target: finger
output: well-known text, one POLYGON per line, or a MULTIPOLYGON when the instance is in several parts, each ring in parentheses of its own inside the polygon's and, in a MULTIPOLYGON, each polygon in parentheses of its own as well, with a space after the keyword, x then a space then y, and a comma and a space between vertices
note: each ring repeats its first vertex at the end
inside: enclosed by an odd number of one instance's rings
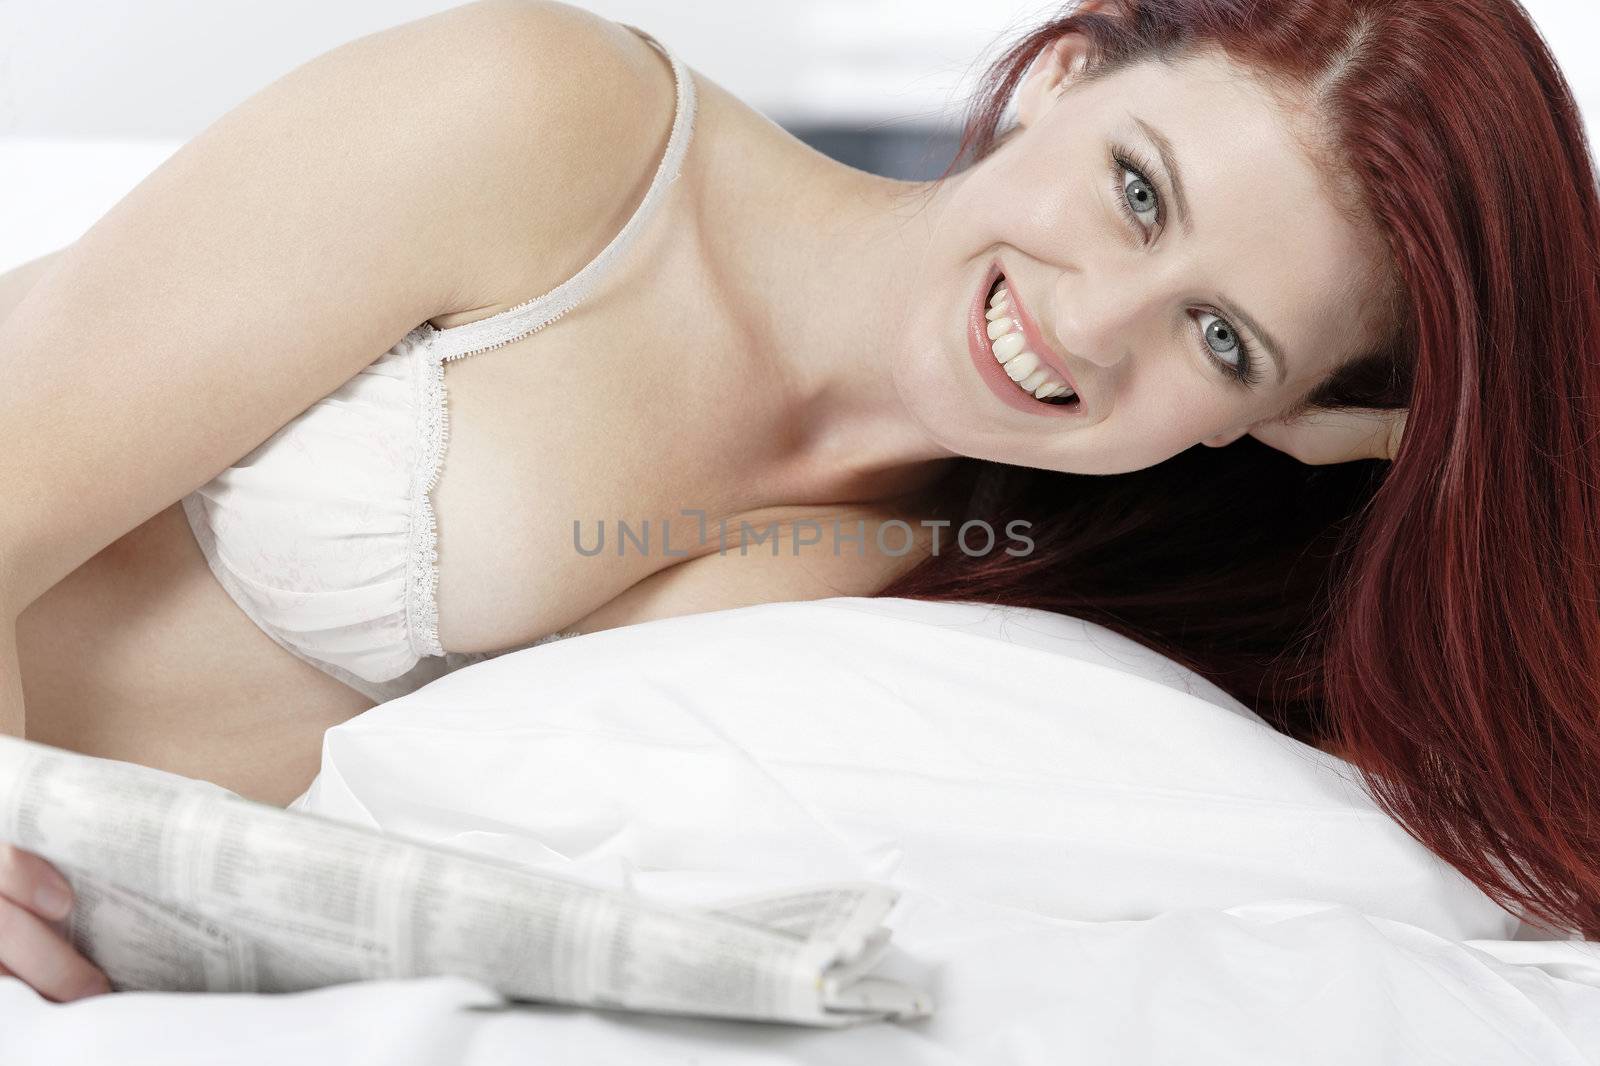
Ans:
POLYGON ((1350 425, 1353 441, 1342 449, 1336 461, 1348 461, 1391 458, 1388 449, 1393 421, 1392 412, 1379 410, 1368 412, 1356 412, 1350 425))
POLYGON ((110 984, 105 975, 84 958, 63 938, 34 913, 9 900, 0 899, 0 965, 46 997, 61 1003, 110 991, 110 984))
POLYGON ((1291 432, 1284 422, 1276 421, 1259 423, 1248 430, 1248 434, 1262 443, 1278 450, 1288 452, 1291 441, 1291 432))
POLYGON ((1258 439, 1308 465, 1325 465, 1365 459, 1384 458, 1394 416, 1394 411, 1376 409, 1321 409, 1307 412, 1291 420, 1275 420, 1259 425, 1258 439))
POLYGON ((72 905, 72 895, 70 886, 64 877, 43 859, 33 854, 8 845, 0 845, 0 895, 48 920, 60 920, 69 913, 72 905))
POLYGON ((1265 444, 1303 463, 1311 463, 1317 460, 1314 453, 1307 445, 1314 445, 1315 440, 1308 440, 1306 423, 1299 421, 1288 423, 1278 420, 1258 424, 1249 430, 1249 434, 1265 444))
POLYGON ((1408 417, 1408 410, 1402 410, 1392 423, 1387 441, 1386 455, 1391 462, 1396 458, 1403 436, 1405 427, 1408 417))
POLYGON ((1347 417, 1353 442, 1344 448, 1340 461, 1371 459, 1393 460, 1399 443, 1397 416, 1403 418, 1398 411, 1391 409, 1357 409, 1349 412, 1347 417))

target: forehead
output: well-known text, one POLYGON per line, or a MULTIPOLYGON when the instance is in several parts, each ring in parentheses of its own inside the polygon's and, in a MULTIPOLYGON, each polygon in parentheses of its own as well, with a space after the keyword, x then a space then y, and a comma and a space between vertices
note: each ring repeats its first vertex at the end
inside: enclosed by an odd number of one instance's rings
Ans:
POLYGON ((1137 63, 1081 86, 1081 99, 1111 137, 1147 147, 1136 118, 1165 134, 1182 175, 1193 233, 1173 223, 1163 232, 1197 277, 1247 311, 1282 343, 1290 377, 1286 388, 1318 378, 1375 336, 1377 321, 1369 321, 1383 268, 1384 247, 1370 223, 1349 217, 1331 179, 1308 146, 1319 144, 1314 112, 1295 91, 1270 86, 1217 51, 1166 61, 1137 63))

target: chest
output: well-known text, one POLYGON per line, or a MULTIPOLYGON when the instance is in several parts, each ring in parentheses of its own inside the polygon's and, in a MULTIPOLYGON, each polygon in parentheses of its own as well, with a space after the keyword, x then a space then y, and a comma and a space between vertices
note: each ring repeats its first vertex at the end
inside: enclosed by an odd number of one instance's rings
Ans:
MULTIPOLYGON (((763 172, 794 172, 792 150, 764 119, 706 82, 694 140, 679 181, 626 255, 610 263, 597 287, 563 317, 510 344, 449 361, 444 368, 449 437, 432 497, 437 526, 438 636, 446 651, 487 651, 515 647, 561 629, 588 632, 652 618, 774 600, 870 594, 915 562, 927 545, 924 529, 906 554, 831 552, 826 543, 773 554, 722 552, 727 539, 712 530, 753 518, 758 529, 808 519, 879 523, 905 518, 882 509, 794 505, 808 478, 787 476, 796 427, 757 340, 764 314, 728 278, 744 253, 764 246, 767 219, 725 176, 761 159, 763 172), (624 524, 638 540, 622 543, 624 524)), ((432 320, 441 329, 476 321, 553 289, 571 275, 531 261, 500 284, 491 307, 432 320)), ((597 254, 621 223, 613 219, 573 242, 597 254)))
MULTIPOLYGON (((769 429, 783 414, 749 385, 755 359, 743 349, 736 318, 718 303, 715 273, 691 238, 695 227, 668 210, 579 306, 543 328, 503 347, 471 353, 443 364, 448 433, 432 501, 436 520, 438 637, 447 651, 484 651, 516 646, 603 614, 610 626, 645 617, 669 583, 676 602, 714 605, 730 569, 751 566, 718 554, 717 523, 748 513, 764 487, 751 484, 750 471, 762 469, 764 447, 775 464, 782 446, 769 429)), ((487 317, 486 312, 434 321, 443 328, 487 317)), ((783 564, 762 563, 770 581, 783 564)))

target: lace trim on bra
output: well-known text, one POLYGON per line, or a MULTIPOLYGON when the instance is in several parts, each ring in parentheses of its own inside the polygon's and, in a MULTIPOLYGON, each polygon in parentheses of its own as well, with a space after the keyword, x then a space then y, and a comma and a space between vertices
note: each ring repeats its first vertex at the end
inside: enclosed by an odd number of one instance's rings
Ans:
MULTIPOLYGON (((627 251, 671 185, 677 182, 694 127, 697 95, 691 73, 673 53, 645 30, 623 23, 659 50, 671 62, 676 84, 676 110, 668 144, 644 198, 624 227, 581 271, 550 292, 481 320, 442 330, 425 321, 413 337, 424 349, 418 372, 420 454, 412 492, 411 542, 406 595, 407 628, 412 650, 420 656, 445 656, 438 638, 437 584, 439 579, 436 520, 430 494, 438 480, 448 440, 448 418, 444 376, 444 362, 508 345, 554 322, 584 299, 610 264, 627 251)), ((539 638, 534 644, 577 633, 561 633, 539 638)))
POLYGON ((430 495, 441 473, 443 457, 448 440, 448 412, 445 394, 443 361, 422 336, 416 341, 424 346, 418 365, 418 391, 420 438, 420 454, 415 470, 412 494, 411 538, 406 596, 407 628, 413 652, 420 656, 443 656, 445 652, 438 639, 437 585, 438 581, 437 526, 430 495))
POLYGON ((655 211, 657 204, 681 176, 681 165, 693 134, 697 98, 692 74, 674 54, 651 35, 631 25, 623 24, 657 48, 669 60, 676 81, 676 110, 668 144, 644 198, 626 224, 592 260, 574 276, 547 293, 489 317, 443 330, 425 322, 441 362, 505 346, 548 326, 579 304, 590 292, 611 263, 626 253, 655 211))

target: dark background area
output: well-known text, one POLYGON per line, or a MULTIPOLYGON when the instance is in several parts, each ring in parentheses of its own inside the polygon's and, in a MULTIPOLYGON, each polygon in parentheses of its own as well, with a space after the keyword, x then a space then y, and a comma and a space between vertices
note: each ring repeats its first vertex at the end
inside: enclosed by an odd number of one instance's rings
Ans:
POLYGON ((901 127, 890 129, 875 129, 844 126, 816 125, 786 127, 795 137, 833 159, 871 173, 903 180, 927 180, 937 177, 953 160, 959 141, 959 132, 933 127, 901 127))

